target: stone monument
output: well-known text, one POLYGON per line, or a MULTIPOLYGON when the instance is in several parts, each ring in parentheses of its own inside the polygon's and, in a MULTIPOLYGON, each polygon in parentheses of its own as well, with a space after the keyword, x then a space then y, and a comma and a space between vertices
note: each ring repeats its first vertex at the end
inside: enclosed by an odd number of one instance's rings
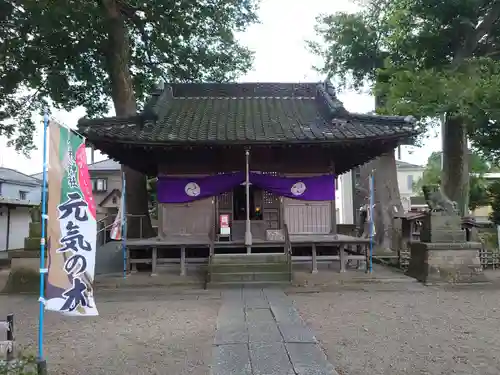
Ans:
POLYGON ((448 284, 489 282, 483 273, 479 257, 479 251, 483 245, 479 242, 466 242, 466 234, 461 225, 462 221, 456 210, 456 205, 452 202, 437 188, 424 185, 423 190, 425 198, 430 210, 422 220, 422 228, 420 234, 420 242, 410 243, 410 261, 407 274, 426 284, 448 284))

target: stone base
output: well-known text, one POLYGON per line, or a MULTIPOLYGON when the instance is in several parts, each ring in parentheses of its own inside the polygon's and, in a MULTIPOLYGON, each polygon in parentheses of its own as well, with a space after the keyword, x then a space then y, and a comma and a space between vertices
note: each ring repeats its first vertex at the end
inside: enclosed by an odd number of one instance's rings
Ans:
POLYGON ((39 251, 24 251, 20 250, 18 251, 9 251, 9 256, 11 259, 10 271, 7 282, 3 290, 0 290, 0 292, 7 293, 35 293, 39 292, 40 275, 39 270, 40 268, 39 251))
POLYGON ((417 242, 410 244, 411 255, 407 275, 413 277, 427 285, 456 284, 483 283, 488 283, 489 281, 484 274, 481 266, 478 251, 481 247, 480 243, 473 242, 461 243, 427 243, 417 242))

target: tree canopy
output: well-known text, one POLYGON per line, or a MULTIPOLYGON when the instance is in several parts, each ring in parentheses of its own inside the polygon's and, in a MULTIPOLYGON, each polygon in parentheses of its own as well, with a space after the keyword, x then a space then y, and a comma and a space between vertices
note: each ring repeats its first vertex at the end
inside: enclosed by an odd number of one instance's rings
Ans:
POLYGON ((425 121, 424 126, 444 112, 457 111, 464 112, 481 101, 487 93, 483 88, 497 82, 498 68, 493 57, 498 55, 500 31, 498 20, 500 13, 500 2, 495 0, 445 0, 437 2, 428 0, 384 0, 368 2, 358 13, 338 13, 318 17, 316 28, 319 40, 309 42, 309 48, 325 62, 318 69, 336 80, 342 86, 351 86, 357 89, 367 86, 373 87, 375 95, 384 98, 382 106, 377 106, 377 110, 395 114, 412 114, 425 121), (478 79, 482 79, 480 89, 472 90, 478 79), (487 78, 493 72, 495 77, 487 78), (456 90, 465 86, 466 90, 456 90), (475 99, 472 103, 466 100, 475 99))
POLYGON ((108 113, 113 94, 110 56, 114 42, 110 36, 111 22, 108 12, 110 3, 119 11, 119 15, 124 22, 123 33, 128 39, 129 51, 123 51, 132 78, 135 97, 139 106, 143 105, 154 84, 161 79, 172 82, 233 80, 251 67, 252 53, 235 39, 235 32, 244 30, 247 26, 257 21, 256 14, 257 0, 215 0, 211 1, 191 0, 152 0, 148 1, 128 0, 111 0, 87 1, 65 0, 56 1, 46 0, 8 0, 0 2, 0 135, 7 136, 18 151, 29 152, 33 147, 33 135, 35 128, 31 111, 40 111, 48 102, 56 108, 70 110, 80 106, 85 107, 88 116, 99 116, 108 113))
MULTIPOLYGON (((28 152, 33 146, 33 134, 35 129, 30 110, 39 109, 49 101, 54 107, 70 110, 78 106, 84 106, 88 116, 101 116, 107 112, 112 101, 117 117, 134 116, 159 78, 171 82, 202 81, 223 81, 233 79, 250 68, 253 54, 236 40, 234 32, 243 30, 250 24, 257 21, 256 14, 257 0, 152 0, 148 1, 130 0, 94 0, 90 1, 60 0, 56 2, 49 0, 3 1, 0 11, 0 55, 4 64, 0 64, 0 135, 7 135, 18 150, 28 152)), ((134 219, 129 220, 127 233, 128 237, 155 236, 149 217, 149 202, 146 176, 122 164, 127 184, 126 210, 134 219)))
POLYGON ((343 86, 349 84, 357 88, 367 85, 373 89, 377 102, 376 111, 388 114, 414 115, 423 129, 440 122, 443 117, 444 151, 443 185, 446 194, 452 199, 457 201, 461 210, 467 205, 468 178, 466 162, 467 144, 467 130, 476 147, 489 156, 500 157, 500 128, 497 124, 498 97, 495 92, 499 80, 497 59, 499 51, 500 23, 500 0, 444 0, 439 2, 427 0, 371 0, 358 12, 353 14, 341 13, 319 17, 316 29, 321 41, 310 43, 310 49, 324 59, 324 65, 318 68, 333 77, 343 86))

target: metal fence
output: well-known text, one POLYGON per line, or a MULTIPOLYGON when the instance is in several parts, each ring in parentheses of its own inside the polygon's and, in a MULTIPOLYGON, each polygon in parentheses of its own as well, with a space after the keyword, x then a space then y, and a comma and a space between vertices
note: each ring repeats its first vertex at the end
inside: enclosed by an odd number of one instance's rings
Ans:
POLYGON ((479 257, 482 268, 485 269, 491 268, 494 269, 500 268, 500 251, 497 249, 492 250, 487 248, 483 244, 483 246, 479 252, 479 257))

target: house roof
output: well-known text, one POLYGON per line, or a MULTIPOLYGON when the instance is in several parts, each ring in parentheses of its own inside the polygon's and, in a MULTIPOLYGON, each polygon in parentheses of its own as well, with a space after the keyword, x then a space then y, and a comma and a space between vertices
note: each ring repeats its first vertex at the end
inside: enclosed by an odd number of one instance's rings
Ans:
POLYGON ((137 115, 123 118, 115 117, 96 119, 81 119, 78 126, 80 132, 86 136, 92 144, 108 140, 112 142, 174 145, 217 144, 240 144, 332 143, 363 140, 405 138, 416 134, 412 118, 399 116, 385 116, 349 113, 335 95, 333 87, 325 83, 230 83, 224 84, 201 83, 197 84, 170 84, 154 93, 145 110, 137 115))
POLYGON ((121 164, 118 162, 112 159, 104 159, 106 160, 99 161, 92 164, 89 164, 88 167, 89 171, 117 171, 121 170, 121 164))
POLYGON ((425 169, 425 167, 418 165, 405 162, 398 160, 396 160, 396 167, 400 169, 425 169))
POLYGON ((121 195, 121 190, 117 189, 113 189, 109 194, 105 196, 103 200, 99 203, 99 206, 103 206, 111 197, 115 196, 120 197, 121 195))
POLYGON ((37 186, 40 184, 40 180, 33 176, 29 176, 21 172, 8 168, 0 167, 0 182, 7 182, 11 183, 32 186, 37 186))
MULTIPOLYGON (((95 171, 117 171, 121 170, 121 164, 118 162, 112 159, 104 159, 106 160, 99 161, 88 165, 88 168, 90 172, 95 171)), ((31 177, 39 180, 39 183, 41 183, 43 176, 41 172, 31 176, 31 177)))

